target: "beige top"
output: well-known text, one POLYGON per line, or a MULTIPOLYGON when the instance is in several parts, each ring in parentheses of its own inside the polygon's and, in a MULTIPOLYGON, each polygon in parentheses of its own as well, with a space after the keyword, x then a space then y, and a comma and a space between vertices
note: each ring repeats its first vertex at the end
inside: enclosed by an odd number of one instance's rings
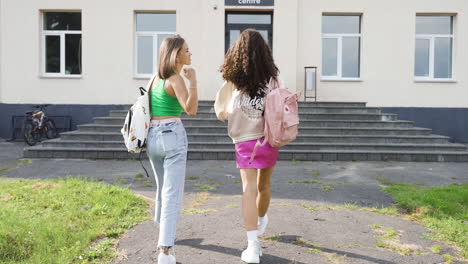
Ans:
POLYGON ((258 139, 264 136, 264 123, 265 123, 263 115, 264 111, 264 92, 258 94, 253 97, 246 95, 235 89, 233 92, 228 119, 228 135, 233 139, 233 143, 237 143, 252 140, 258 139))

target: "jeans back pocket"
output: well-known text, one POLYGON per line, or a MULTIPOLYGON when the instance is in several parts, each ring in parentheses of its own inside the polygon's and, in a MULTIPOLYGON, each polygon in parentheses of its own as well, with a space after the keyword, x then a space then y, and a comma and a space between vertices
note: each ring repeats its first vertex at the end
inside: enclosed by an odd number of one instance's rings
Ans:
POLYGON ((161 133, 161 137, 162 143, 161 141, 163 148, 164 152, 170 152, 177 149, 178 143, 177 139, 178 141, 177 133, 174 131, 170 129, 166 129, 168 130, 163 130, 161 133))

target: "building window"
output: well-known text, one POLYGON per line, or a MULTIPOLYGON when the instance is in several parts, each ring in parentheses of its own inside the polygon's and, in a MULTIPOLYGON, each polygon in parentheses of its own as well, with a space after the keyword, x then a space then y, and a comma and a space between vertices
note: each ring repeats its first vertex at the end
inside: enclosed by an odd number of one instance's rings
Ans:
POLYGON ((157 70, 159 50, 162 41, 166 38, 174 35, 176 31, 176 13, 136 13, 136 34, 135 45, 136 49, 135 60, 135 74, 137 77, 148 78, 157 70))
POLYGON ((81 16, 81 12, 43 12, 43 28, 42 32, 43 52, 43 76, 52 77, 77 77, 81 76, 82 70, 82 47, 81 16))
POLYGON ((416 31, 415 54, 415 62, 414 71, 416 80, 445 80, 452 79, 453 73, 453 16, 444 16, 418 15, 416 18, 416 31))
POLYGON ((358 80, 360 77, 360 68, 361 24, 361 16, 357 15, 322 15, 322 79, 329 80, 358 80))

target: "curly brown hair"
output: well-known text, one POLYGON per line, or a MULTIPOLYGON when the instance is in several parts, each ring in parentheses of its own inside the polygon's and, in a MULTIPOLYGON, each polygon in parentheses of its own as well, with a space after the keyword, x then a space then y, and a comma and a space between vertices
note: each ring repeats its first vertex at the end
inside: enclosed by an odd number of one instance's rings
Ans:
POLYGON ((228 51, 224 59, 224 63, 220 68, 221 73, 224 80, 229 81, 236 85, 237 89, 245 94, 252 96, 257 93, 259 89, 263 89, 272 77, 276 79, 279 71, 274 62, 271 49, 270 48, 260 33, 253 29, 246 29, 240 34, 239 38, 235 43, 228 51))

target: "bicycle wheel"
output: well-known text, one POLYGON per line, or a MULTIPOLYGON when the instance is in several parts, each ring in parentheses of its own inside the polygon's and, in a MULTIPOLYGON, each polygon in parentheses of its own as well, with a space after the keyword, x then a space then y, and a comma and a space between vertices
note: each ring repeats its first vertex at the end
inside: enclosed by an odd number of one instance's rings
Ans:
POLYGON ((26 123, 25 122, 23 129, 23 136, 24 140, 28 145, 32 146, 36 144, 37 142, 37 137, 35 129, 32 123, 30 122, 26 123))
POLYGON ((52 139, 57 137, 58 135, 56 127, 54 121, 50 119, 48 119, 45 123, 44 127, 45 135, 47 139, 52 139))

